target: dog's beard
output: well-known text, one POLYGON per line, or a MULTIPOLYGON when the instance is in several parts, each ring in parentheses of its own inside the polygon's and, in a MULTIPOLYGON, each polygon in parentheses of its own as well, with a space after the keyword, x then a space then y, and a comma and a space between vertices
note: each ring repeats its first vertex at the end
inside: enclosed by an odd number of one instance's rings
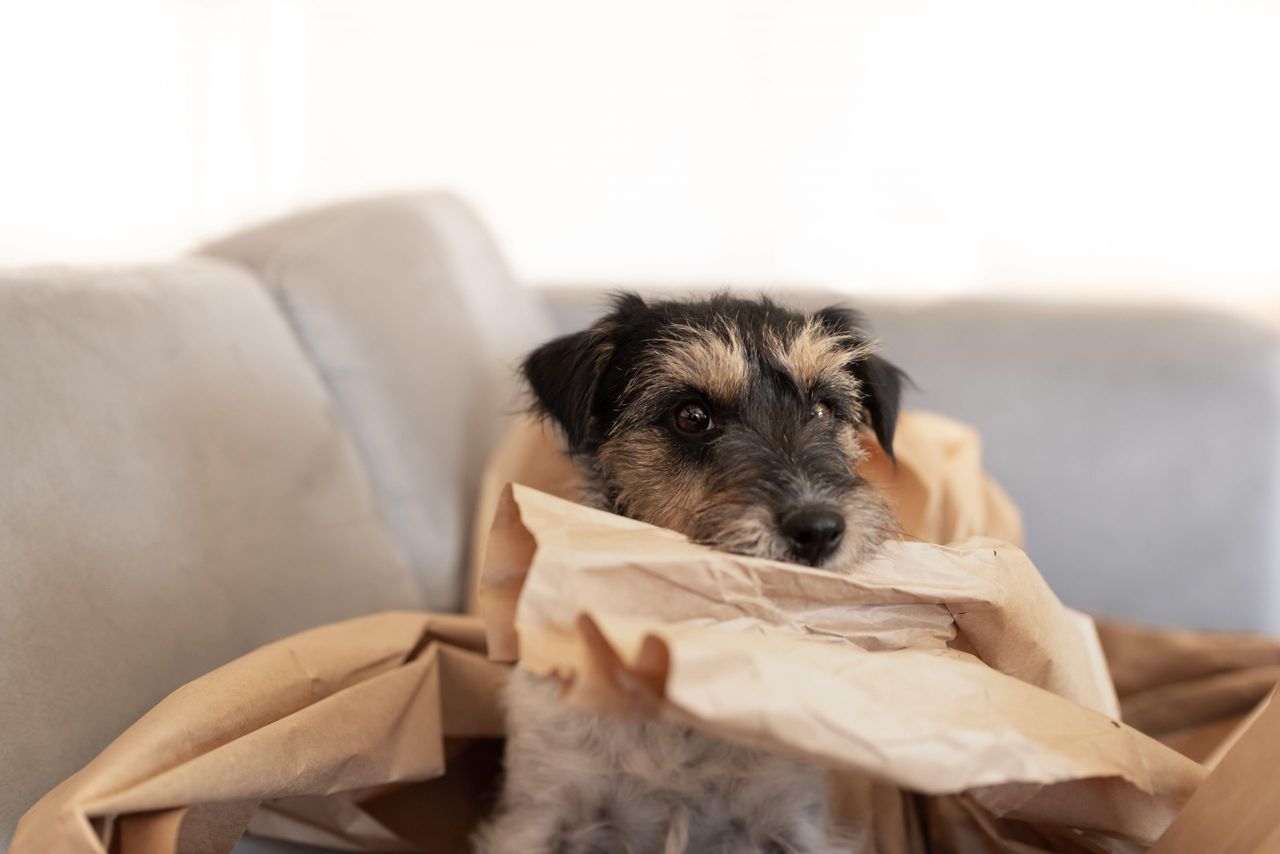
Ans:
MULTIPOLYGON (((707 504, 692 515, 686 527, 677 529, 694 541, 727 552, 787 562, 796 562, 789 543, 779 529, 776 516, 772 511, 759 505, 727 501, 707 504)), ((882 500, 868 487, 861 487, 842 496, 840 500, 831 503, 840 508, 846 527, 839 548, 818 564, 818 568, 839 572, 850 571, 871 557, 893 530, 893 520, 882 500)))
MULTIPOLYGON (((771 504, 756 500, 746 500, 730 491, 710 492, 694 503, 638 493, 635 488, 608 482, 601 473, 595 457, 577 459, 582 479, 584 504, 681 533, 693 541, 725 552, 786 562, 796 562, 788 542, 778 527, 777 515, 771 504)), ((878 492, 868 484, 861 484, 836 496, 825 496, 826 502, 840 508, 847 527, 839 548, 819 564, 819 568, 837 572, 848 572, 872 557, 881 544, 896 533, 897 526, 893 516, 878 492)))

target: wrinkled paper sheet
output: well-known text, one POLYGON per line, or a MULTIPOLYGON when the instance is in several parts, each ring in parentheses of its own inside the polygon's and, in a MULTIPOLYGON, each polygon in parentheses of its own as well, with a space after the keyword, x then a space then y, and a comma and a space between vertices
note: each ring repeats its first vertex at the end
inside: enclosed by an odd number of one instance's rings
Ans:
POLYGON ((21 819, 11 845, 11 854, 226 854, 248 825, 268 835, 350 850, 460 852, 481 810, 496 767, 496 746, 503 729, 497 698, 509 670, 484 656, 483 629, 474 618, 410 613, 389 613, 351 620, 301 633, 261 648, 177 690, 140 719, 87 766, 49 793, 21 819), (398 786, 439 778, 448 763, 452 792, 398 786), (471 764, 483 765, 484 779, 467 779, 471 764), (414 795, 406 815, 405 794, 414 795))

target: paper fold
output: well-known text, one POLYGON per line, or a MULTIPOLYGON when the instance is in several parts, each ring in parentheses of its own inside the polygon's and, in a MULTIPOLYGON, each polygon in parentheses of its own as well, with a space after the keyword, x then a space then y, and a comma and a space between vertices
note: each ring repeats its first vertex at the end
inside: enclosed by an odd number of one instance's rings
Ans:
POLYGON ((124 733, 90 764, 47 795, 19 822, 10 850, 15 854, 105 854, 110 849, 135 854, 169 854, 188 850, 229 851, 260 802, 297 795, 316 796, 434 778, 444 773, 448 738, 502 736, 502 722, 497 701, 507 670, 484 657, 483 633, 474 618, 393 613, 352 620, 292 636, 235 661, 174 692, 124 733))

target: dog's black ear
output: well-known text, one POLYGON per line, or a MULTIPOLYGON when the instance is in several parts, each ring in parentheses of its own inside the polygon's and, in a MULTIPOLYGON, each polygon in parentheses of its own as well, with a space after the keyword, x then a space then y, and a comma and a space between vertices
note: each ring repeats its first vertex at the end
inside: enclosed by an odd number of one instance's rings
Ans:
POLYGON ((612 348, 607 336, 595 327, 584 331, 556 338, 533 351, 523 362, 522 372, 534 396, 537 409, 554 420, 562 429, 570 450, 581 450, 587 439, 597 387, 612 348))
POLYGON ((861 381, 864 392, 863 404, 867 411, 874 432, 884 452, 891 460, 896 462, 893 446, 896 425, 900 409, 903 386, 908 379, 904 371, 878 355, 873 354, 854 363, 851 368, 855 376, 861 381))
POLYGON ((537 410, 554 420, 561 428, 571 451, 583 450, 591 437, 592 418, 597 406, 601 379, 615 351, 615 333, 622 319, 647 305, 635 294, 620 294, 614 298, 612 311, 589 329, 555 339, 533 351, 522 364, 522 372, 533 393, 537 410))
MULTIPOLYGON (((877 440, 890 460, 896 462, 893 445, 904 385, 910 381, 905 372, 879 355, 873 353, 851 363, 849 369, 860 382, 863 392, 863 404, 877 440)), ((862 314, 840 307, 828 307, 814 315, 827 327, 850 337, 852 346, 864 346, 870 341, 862 314)))

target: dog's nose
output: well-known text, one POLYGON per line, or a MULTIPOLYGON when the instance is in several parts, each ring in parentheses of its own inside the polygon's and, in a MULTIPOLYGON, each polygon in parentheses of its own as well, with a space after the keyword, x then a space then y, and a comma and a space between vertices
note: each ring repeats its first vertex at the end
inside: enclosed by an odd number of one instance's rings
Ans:
POLYGON ((781 518, 781 530, 789 540, 792 554, 799 560, 814 566, 833 553, 839 545, 845 529, 844 516, 833 510, 821 507, 803 507, 789 512, 781 518))

